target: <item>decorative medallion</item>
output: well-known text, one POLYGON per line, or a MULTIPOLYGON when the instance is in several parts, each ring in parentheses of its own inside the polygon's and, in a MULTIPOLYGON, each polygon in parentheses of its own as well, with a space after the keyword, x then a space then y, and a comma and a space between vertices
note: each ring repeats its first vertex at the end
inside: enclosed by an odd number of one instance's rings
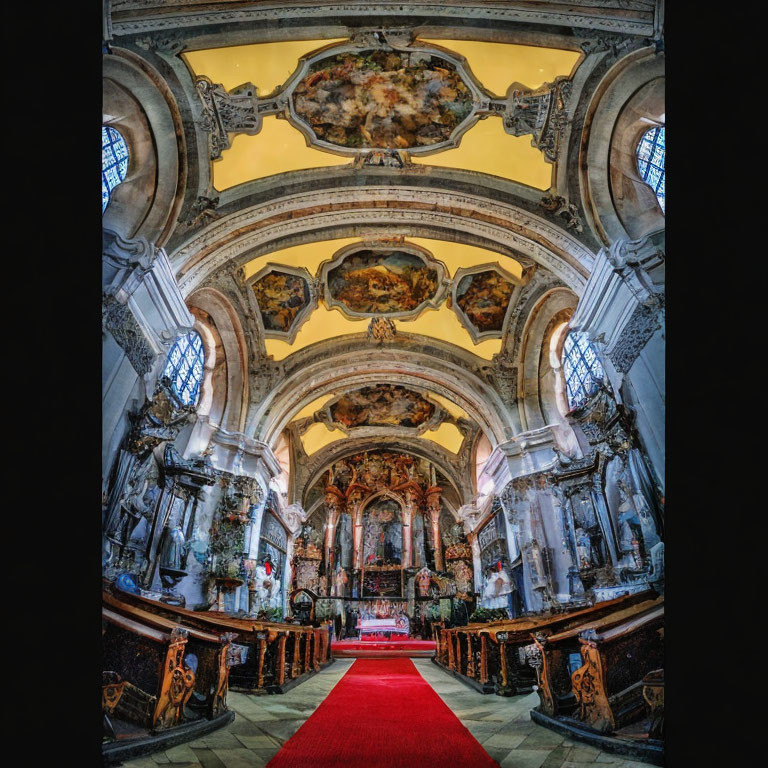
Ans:
POLYGON ((443 267, 426 251, 408 244, 398 246, 363 247, 356 245, 343 249, 336 254, 333 260, 323 267, 321 277, 325 285, 325 300, 330 307, 337 306, 351 317, 367 317, 383 315, 390 317, 416 317, 425 306, 436 306, 442 299, 445 292, 443 267))

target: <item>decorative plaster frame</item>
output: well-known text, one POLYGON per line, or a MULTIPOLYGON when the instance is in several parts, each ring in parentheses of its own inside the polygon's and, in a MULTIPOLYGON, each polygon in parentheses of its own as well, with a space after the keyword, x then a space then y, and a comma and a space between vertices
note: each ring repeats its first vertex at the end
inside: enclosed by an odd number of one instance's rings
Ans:
POLYGON ((294 342, 298 331, 318 305, 318 293, 315 280, 307 269, 292 267, 285 265, 270 262, 246 281, 247 291, 247 299, 253 311, 263 338, 271 338, 283 340, 290 344, 294 342), (295 317, 288 331, 266 330, 262 317, 262 313, 254 292, 254 284, 273 272, 280 272, 289 274, 303 279, 306 283, 309 295, 309 301, 295 317))
POLYGON ((459 321, 472 338, 475 344, 487 339, 496 339, 503 338, 507 332, 512 310, 520 293, 520 281, 516 279, 497 263, 491 263, 465 268, 459 268, 454 275, 451 287, 451 307, 458 317, 459 321), (511 284, 513 288, 500 330, 479 331, 458 304, 457 290, 464 278, 479 274, 487 271, 494 271, 511 284))
POLYGON ((427 309, 439 307, 446 298, 450 283, 447 270, 443 264, 434 258, 430 251, 417 245, 408 243, 394 244, 383 241, 380 243, 369 240, 364 240, 359 243, 354 243, 344 247, 335 252, 330 260, 323 263, 320 268, 319 279, 322 286, 323 300, 329 309, 336 308, 345 316, 351 319, 367 319, 382 316, 392 319, 415 319, 427 309), (427 267, 436 271, 438 275, 437 288, 433 297, 424 301, 412 310, 388 313, 365 313, 350 309, 341 301, 332 296, 328 282, 330 272, 341 264, 354 253, 368 250, 390 252, 402 251, 420 258, 427 267))
POLYGON ((366 51, 381 50, 410 53, 422 52, 443 58, 454 67, 459 78, 469 89, 473 99, 472 110, 462 122, 455 127, 447 140, 432 145, 408 147, 404 151, 412 155, 426 156, 458 147, 463 135, 478 122, 482 113, 487 111, 488 102, 495 97, 486 93, 472 72, 465 58, 444 48, 421 42, 412 41, 404 44, 401 36, 391 43, 386 41, 387 31, 382 33, 383 41, 372 35, 359 35, 350 42, 326 46, 310 56, 300 58, 297 68, 274 98, 278 104, 285 103, 288 113, 288 121, 303 134, 308 146, 338 155, 354 157, 372 151, 388 149, 380 147, 347 148, 318 138, 311 126, 298 115, 295 109, 293 96, 296 86, 306 77, 312 65, 330 57, 346 53, 361 55, 366 51))

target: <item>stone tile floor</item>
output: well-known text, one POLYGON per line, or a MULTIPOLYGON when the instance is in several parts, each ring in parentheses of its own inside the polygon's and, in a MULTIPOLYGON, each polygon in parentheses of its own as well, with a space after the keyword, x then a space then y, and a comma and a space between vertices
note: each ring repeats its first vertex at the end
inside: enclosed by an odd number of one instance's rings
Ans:
MULTIPOLYGON (((439 668, 429 659, 411 659, 420 673, 501 768, 582 768, 590 763, 596 768, 648 768, 648 764, 603 752, 595 748, 570 740, 532 722, 528 712, 539 703, 537 694, 508 698, 480 694, 439 668)), ((126 768, 156 768, 157 764, 174 768, 262 768, 310 716, 350 667, 355 659, 338 659, 315 676, 283 695, 249 695, 229 691, 228 704, 236 713, 235 721, 225 728, 183 745, 123 763, 126 768)))

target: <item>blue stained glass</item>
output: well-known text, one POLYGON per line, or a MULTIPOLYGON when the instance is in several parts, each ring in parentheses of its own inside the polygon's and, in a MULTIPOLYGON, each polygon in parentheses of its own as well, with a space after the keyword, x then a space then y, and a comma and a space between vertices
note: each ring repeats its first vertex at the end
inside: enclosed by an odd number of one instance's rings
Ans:
POLYGON ((596 391, 598 384, 604 377, 604 371, 595 349, 584 334, 573 330, 567 337, 564 345, 563 360, 563 366, 567 395, 570 408, 575 408, 581 405, 596 391))
POLYGON ((651 129, 644 134, 637 148, 638 170, 643 180, 653 188, 661 208, 665 213, 665 127, 657 127, 651 129))
POLYGON ((188 334, 179 337, 169 353, 163 375, 169 378, 173 390, 184 405, 195 405, 199 399, 200 389, 203 377, 204 352, 201 338, 197 332, 193 331, 188 334))
POLYGON ((121 134, 115 129, 109 126, 102 126, 102 214, 110 201, 112 190, 124 180, 127 174, 129 155, 127 146, 121 134))

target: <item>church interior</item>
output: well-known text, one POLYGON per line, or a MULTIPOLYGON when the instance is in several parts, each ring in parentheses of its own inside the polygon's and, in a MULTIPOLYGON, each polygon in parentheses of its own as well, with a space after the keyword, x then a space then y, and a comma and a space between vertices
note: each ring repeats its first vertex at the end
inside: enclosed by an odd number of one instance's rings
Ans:
POLYGON ((303 768, 467 767, 568 768, 590 764, 627 768, 665 764, 665 69, 663 0, 328 2, 324 0, 103 0, 102 60, 101 754, 104 765, 303 768))

